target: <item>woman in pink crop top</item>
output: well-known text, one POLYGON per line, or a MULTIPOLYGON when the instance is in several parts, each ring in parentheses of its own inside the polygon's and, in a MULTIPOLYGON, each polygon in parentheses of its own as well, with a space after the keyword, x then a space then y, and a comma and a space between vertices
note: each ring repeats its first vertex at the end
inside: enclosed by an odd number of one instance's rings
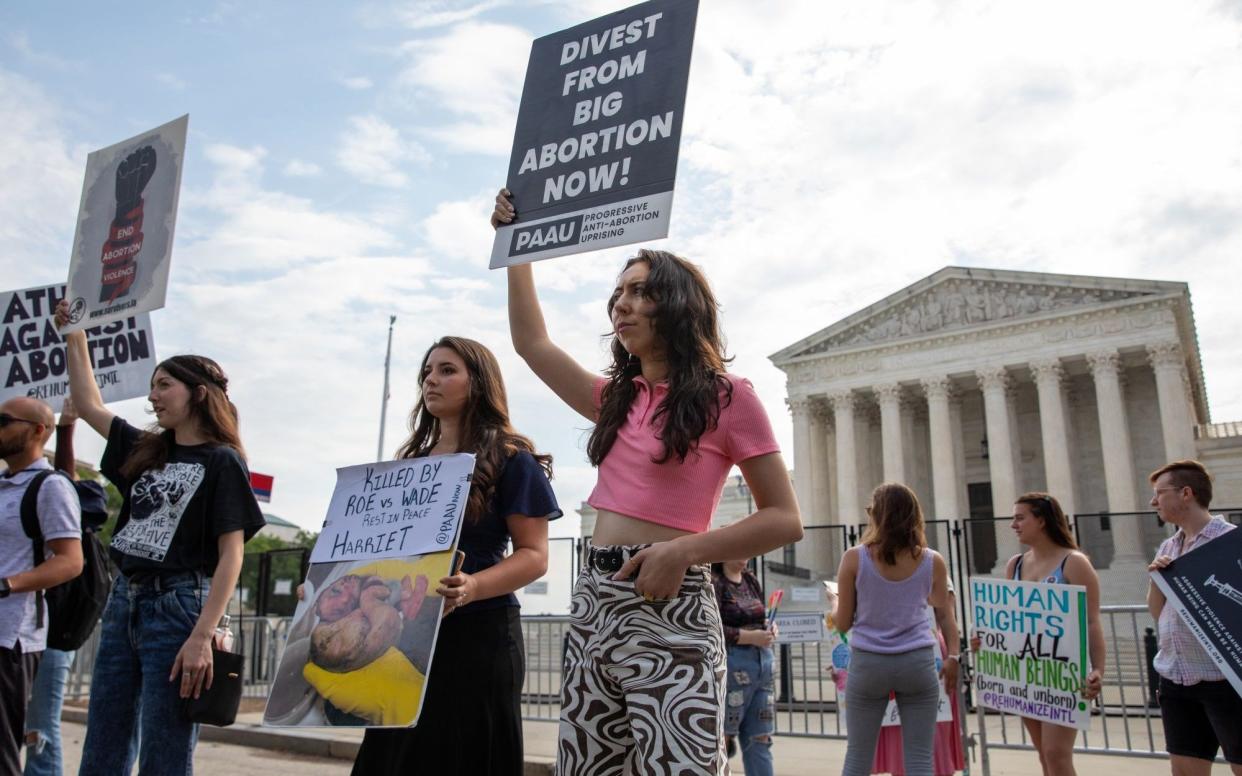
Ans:
MULTIPOLYGON (((591 373, 548 338, 529 264, 508 268, 510 329, 516 351, 561 400, 595 424, 587 452, 600 475, 588 502, 599 512, 589 557, 575 588, 563 678, 558 773, 562 776, 621 774, 629 761, 633 772, 717 775, 725 773, 722 731, 725 659, 722 628, 707 563, 761 554, 802 538, 801 519, 786 469, 765 414, 749 382, 727 374, 715 298, 697 266, 663 251, 640 250, 622 271, 607 305, 612 330, 611 363, 604 378, 591 373), (758 507, 756 513, 719 530, 706 530, 731 466, 738 464, 758 507)), ((509 223, 517 216, 506 189, 497 194, 492 226, 509 223)))

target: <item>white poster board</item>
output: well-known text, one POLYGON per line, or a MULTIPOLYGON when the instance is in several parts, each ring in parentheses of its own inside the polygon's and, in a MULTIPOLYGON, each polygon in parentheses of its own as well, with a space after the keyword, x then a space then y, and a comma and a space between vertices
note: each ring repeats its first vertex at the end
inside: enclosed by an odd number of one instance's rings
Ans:
MULTIPOLYGON (((66 350, 63 338, 54 325, 53 314, 56 305, 65 295, 65 284, 53 284, 0 293, 0 402, 23 395, 47 402, 55 412, 60 412, 65 398, 69 395, 66 350)), ((149 394, 151 376, 158 362, 149 314, 139 313, 103 325, 86 328, 89 352, 97 383, 106 404, 149 394)))
POLYGON ((777 629, 777 642, 786 644, 799 643, 809 643, 825 641, 828 636, 823 614, 813 612, 808 613, 786 612, 777 614, 774 619, 777 629))
POLYGON ((68 278, 70 321, 64 331, 81 330, 163 307, 165 302, 188 125, 188 114, 164 125, 88 155, 68 278))
POLYGON ((976 634, 983 642, 974 657, 975 701, 988 708, 1082 730, 1088 729, 1091 708, 1079 694, 1088 673, 1086 588, 1082 586, 972 577, 969 581, 969 604, 976 634))
POLYGON ((337 482, 323 527, 311 555, 311 564, 319 563, 408 557, 443 551, 453 546, 470 485, 475 459, 474 455, 465 453, 358 465, 337 469, 337 482))

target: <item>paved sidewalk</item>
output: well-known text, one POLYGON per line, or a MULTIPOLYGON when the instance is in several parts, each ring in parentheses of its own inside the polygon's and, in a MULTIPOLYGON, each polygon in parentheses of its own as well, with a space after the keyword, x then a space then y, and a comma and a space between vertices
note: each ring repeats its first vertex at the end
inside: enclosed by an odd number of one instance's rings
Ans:
MULTIPOLYGON (((265 728, 261 726, 261 713, 240 713, 237 724, 228 728, 202 727, 200 737, 203 741, 291 753, 291 758, 316 757, 352 761, 362 737, 362 730, 338 729, 308 729, 300 730, 265 728)), ((845 741, 836 739, 777 736, 773 745, 777 776, 830 776, 839 773, 845 752, 845 741)), ((1084 774, 1110 773, 1131 776, 1168 776, 1169 762, 1163 759, 1077 754, 1074 759, 1078 772, 1084 774)), ((528 721, 524 725, 527 776, 552 776, 557 738, 557 723, 528 721)), ((990 750, 991 776, 1042 776, 1038 761, 1033 751, 990 750)), ((85 710, 66 706, 65 720, 80 723, 85 722, 85 710)), ((1218 764, 1211 771, 1212 776, 1230 776, 1229 766, 1218 764)), ((740 758, 735 758, 732 765, 735 776, 742 773, 740 758)), ((970 764, 972 774, 982 774, 978 759, 970 764)), ((80 741, 71 741, 67 745, 80 747, 80 741)), ((211 773, 200 767, 199 772, 211 773)))

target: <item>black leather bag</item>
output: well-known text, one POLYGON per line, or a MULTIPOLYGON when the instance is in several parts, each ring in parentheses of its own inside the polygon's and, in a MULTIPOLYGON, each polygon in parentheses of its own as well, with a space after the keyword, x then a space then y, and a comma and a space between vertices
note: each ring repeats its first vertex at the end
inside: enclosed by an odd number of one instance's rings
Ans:
POLYGON ((210 688, 203 688, 198 698, 191 697, 182 699, 182 712, 189 722, 225 727, 234 723, 239 709, 243 686, 244 654, 224 651, 217 648, 213 637, 212 643, 213 665, 213 679, 210 688))

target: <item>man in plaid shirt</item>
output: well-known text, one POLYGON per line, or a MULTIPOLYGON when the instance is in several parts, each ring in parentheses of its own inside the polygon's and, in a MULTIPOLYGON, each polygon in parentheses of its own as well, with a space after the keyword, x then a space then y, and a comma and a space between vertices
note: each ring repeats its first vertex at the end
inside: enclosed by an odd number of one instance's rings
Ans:
MULTIPOLYGON (((1158 692, 1166 743, 1174 776, 1209 776, 1217 751, 1222 748, 1235 776, 1242 776, 1242 701, 1172 606, 1167 608, 1165 595, 1150 582, 1147 599, 1150 612, 1157 622, 1159 650, 1153 664, 1160 677, 1158 692)), ((1148 476, 1153 488, 1151 503, 1162 520, 1177 527, 1175 534, 1161 545, 1148 569, 1154 571, 1168 566, 1174 559, 1235 528, 1231 523, 1209 513, 1213 481, 1203 465, 1193 460, 1168 463, 1148 476)))

